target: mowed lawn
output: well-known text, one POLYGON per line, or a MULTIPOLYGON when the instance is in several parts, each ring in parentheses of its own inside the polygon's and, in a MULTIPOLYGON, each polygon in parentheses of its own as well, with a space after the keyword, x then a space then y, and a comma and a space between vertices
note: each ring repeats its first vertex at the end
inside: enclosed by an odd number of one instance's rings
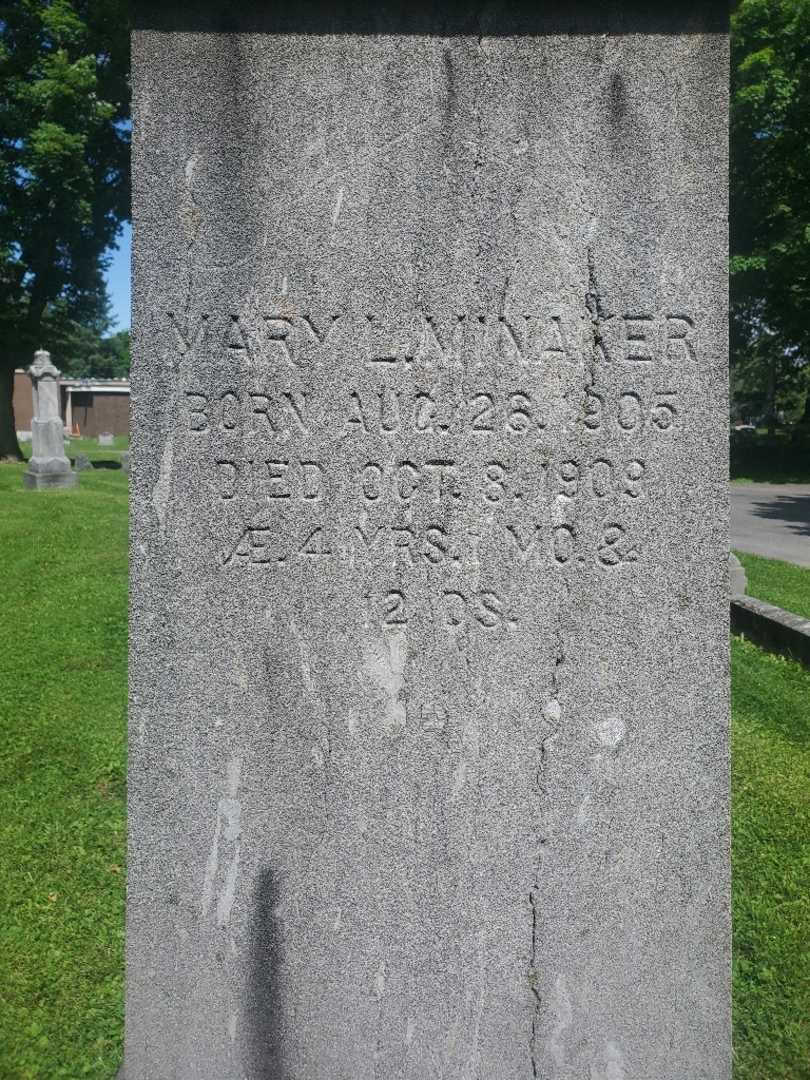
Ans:
POLYGON ((739 552, 735 553, 745 569, 747 580, 747 593, 757 598, 810 620, 810 570, 790 563, 739 552))
POLYGON ((810 671, 797 663, 768 654, 747 641, 732 641, 732 807, 733 861, 735 1080, 806 1080, 810 1075, 810 671))
MULTIPOLYGON (((0 464, 0 876, 0 1078, 112 1078, 120 1061, 122 1024, 125 857, 127 479, 121 470, 99 469, 82 473, 78 490, 32 493, 21 489, 22 467, 0 464)), ((93 456, 110 457, 104 447, 93 456)))
MULTIPOLYGON (((22 491, 21 467, 2 465, 0 469, 0 721, 4 735, 0 748, 0 1078, 111 1078, 120 1063, 122 1030, 125 821, 126 601, 127 480, 122 472, 99 468, 82 474, 77 491, 43 493, 22 491)), ((810 672, 740 641, 733 642, 733 792, 735 952, 735 1080, 800 1080, 810 1073, 810 672)), ((93 456, 114 457, 98 447, 93 456)))

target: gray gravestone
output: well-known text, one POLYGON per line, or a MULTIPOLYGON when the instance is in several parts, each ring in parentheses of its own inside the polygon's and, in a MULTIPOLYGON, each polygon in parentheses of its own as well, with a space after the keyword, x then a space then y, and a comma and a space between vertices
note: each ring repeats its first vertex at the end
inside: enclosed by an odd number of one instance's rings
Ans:
POLYGON ((134 40, 134 292, 132 610, 126 1077, 185 1078, 596 1080, 726 1080, 730 1074, 727 625, 727 48, 725 4, 692 2, 660 17, 632 4, 535 5, 546 14, 407 4, 397 15, 377 5, 139 5, 134 40))
POLYGON ((130 451, 124 451, 121 456, 121 466, 124 472, 128 474, 130 473, 130 451))
POLYGON ((114 446, 114 435, 110 433, 100 433, 98 436, 98 445, 103 446, 114 446))
POLYGON ((60 413, 59 400, 59 371, 51 362, 50 354, 44 350, 38 350, 35 354, 34 362, 28 369, 32 384, 33 411, 32 426, 32 451, 27 470, 23 475, 23 486, 33 489, 73 487, 76 482, 76 476, 65 453, 64 426, 60 413))
POLYGON ((93 467, 91 460, 87 455, 81 453, 76 455, 74 465, 76 472, 91 470, 93 467))

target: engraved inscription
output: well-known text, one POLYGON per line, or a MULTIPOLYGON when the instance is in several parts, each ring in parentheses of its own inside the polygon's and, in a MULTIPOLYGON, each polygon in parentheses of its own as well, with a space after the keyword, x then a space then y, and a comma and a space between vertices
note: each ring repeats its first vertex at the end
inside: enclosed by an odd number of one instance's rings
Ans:
POLYGON ((395 316, 381 312, 328 311, 318 315, 308 312, 291 312, 289 303, 263 305, 254 301, 238 311, 202 312, 190 319, 167 311, 173 347, 180 356, 209 354, 224 359, 239 353, 287 372, 302 372, 334 348, 373 370, 431 369, 461 363, 467 371, 487 368, 496 359, 519 371, 571 364, 595 355, 603 365, 616 361, 629 368, 647 364, 674 368, 695 363, 699 356, 699 333, 693 316, 681 310, 632 310, 595 318, 591 307, 505 312, 467 310, 435 312, 416 310, 395 316))
POLYGON ((195 359, 196 382, 185 384, 179 399, 188 458, 205 484, 217 561, 225 572, 313 574, 326 564, 397 575, 386 593, 368 595, 369 617, 392 629, 425 617, 446 630, 496 631, 520 621, 520 594, 505 595, 501 582, 521 573, 620 572, 645 558, 635 510, 656 496, 666 454, 680 445, 681 431, 691 420, 680 371, 700 360, 699 326, 682 307, 655 311, 629 307, 608 312, 590 296, 583 309, 414 311, 401 314, 299 309, 290 301, 168 319, 171 348, 195 359))

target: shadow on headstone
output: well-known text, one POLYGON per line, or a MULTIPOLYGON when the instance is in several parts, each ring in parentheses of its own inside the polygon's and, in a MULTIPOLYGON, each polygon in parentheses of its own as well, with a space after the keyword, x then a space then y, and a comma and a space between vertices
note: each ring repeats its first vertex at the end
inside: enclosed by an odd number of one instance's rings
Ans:
POLYGON ((282 934, 275 911, 280 899, 280 888, 273 869, 268 867, 260 872, 254 896, 254 910, 251 939, 251 952, 243 1011, 247 1021, 247 1060, 243 1063, 251 1080, 280 1080, 283 1075, 282 1032, 283 1011, 280 990, 279 975, 282 959, 282 934))
POLYGON ((428 0, 398 0, 385 4, 354 3, 349 0, 305 0, 293 5, 261 4, 241 5, 236 16, 233 5, 220 0, 140 0, 135 8, 135 24, 138 28, 198 32, 236 32, 334 34, 422 34, 512 36, 555 34, 705 33, 708 29, 723 33, 727 27, 725 6, 700 0, 686 0, 678 5, 656 5, 640 0, 609 0, 595 5, 591 0, 549 0, 541 5, 531 0, 516 0, 508 4, 471 5, 460 0, 452 0, 440 6, 428 0))

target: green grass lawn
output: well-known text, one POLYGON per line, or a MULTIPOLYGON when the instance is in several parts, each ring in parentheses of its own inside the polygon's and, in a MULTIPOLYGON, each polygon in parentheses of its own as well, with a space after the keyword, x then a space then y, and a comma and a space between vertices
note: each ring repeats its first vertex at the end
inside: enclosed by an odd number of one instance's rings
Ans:
POLYGON ((744 567, 747 577, 747 594, 804 617, 810 620, 810 569, 777 560, 769 559, 737 551, 735 553, 744 567))
POLYGON ((735 1080, 798 1080, 810 1077, 810 671, 793 662, 766 653, 749 642, 732 641, 733 751, 732 779, 734 955, 735 1080))
POLYGON ((70 458, 75 458, 76 454, 83 453, 94 461, 106 460, 119 461, 122 453, 129 448, 129 438, 115 435, 113 446, 101 446, 96 438, 70 438, 66 452, 70 458))
POLYGON ((119 1062, 121 1041, 124 889, 127 539, 127 478, 121 471, 101 470, 82 473, 78 489, 50 492, 23 492, 19 466, 1 465, 0 470, 0 549, 3 567, 0 608, 0 853, 0 1078, 112 1078, 119 1062))
MULTIPOLYGON (((79 488, 63 492, 25 492, 21 486, 21 466, 0 466, 0 543, 4 571, 0 593, 0 713, 4 733, 0 756, 0 1079, 7 1080, 91 1077, 106 1080, 114 1076, 121 1054, 125 829, 124 812, 126 673, 126 476, 104 468, 81 474, 79 488)), ((735 1080, 799 1080, 810 1075, 810 671, 767 654, 747 642, 733 642, 733 791, 735 958, 735 1080)))
MULTIPOLYGON (((112 464, 120 464, 122 453, 129 448, 129 439, 124 436, 115 436, 113 446, 103 446, 99 445, 97 438, 70 438, 67 442, 65 450, 67 456, 73 461, 78 454, 83 454, 95 462, 108 462, 112 464)), ((25 442, 19 445, 26 460, 31 455, 31 442, 25 442)))

